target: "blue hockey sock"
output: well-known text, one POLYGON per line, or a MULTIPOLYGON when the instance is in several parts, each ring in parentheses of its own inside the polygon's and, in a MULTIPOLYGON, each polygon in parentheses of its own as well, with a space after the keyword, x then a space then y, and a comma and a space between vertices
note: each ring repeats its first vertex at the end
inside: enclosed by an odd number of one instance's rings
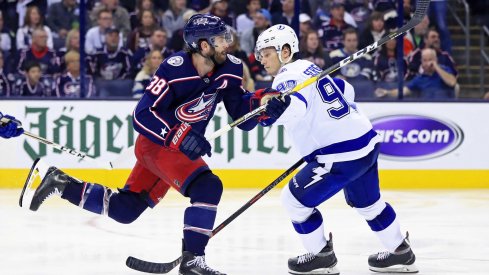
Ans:
POLYGON ((205 248, 208 242, 214 223, 216 216, 217 205, 201 203, 194 203, 193 205, 185 210, 184 221, 184 232, 185 250, 191 252, 196 255, 204 255, 205 248))

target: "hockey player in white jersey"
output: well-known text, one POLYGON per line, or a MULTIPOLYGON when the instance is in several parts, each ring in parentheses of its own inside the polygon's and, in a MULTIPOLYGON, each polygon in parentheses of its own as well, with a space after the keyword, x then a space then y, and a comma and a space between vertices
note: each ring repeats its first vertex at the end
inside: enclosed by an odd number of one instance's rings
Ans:
POLYGON ((260 105, 268 101, 266 110, 258 119, 262 125, 282 124, 307 164, 284 188, 282 194, 282 201, 302 242, 308 253, 288 260, 288 265, 290 274, 340 274, 336 266, 337 262, 332 243, 332 235, 324 236, 323 219, 320 212, 316 207, 330 198, 343 189, 347 203, 358 211, 388 251, 370 255, 368 262, 370 270, 380 272, 414 273, 418 271, 414 264, 415 256, 411 249, 407 234, 403 237, 394 209, 380 196, 377 162, 380 138, 372 128, 372 124, 355 103, 355 94, 354 87, 344 80, 327 76, 282 100, 269 95, 287 90, 321 72, 320 68, 307 60, 295 60, 295 54, 299 52, 297 36, 291 28, 285 25, 275 25, 262 33, 257 39, 255 51, 256 58, 263 64, 268 73, 275 77, 271 88, 260 91, 253 98, 260 105))

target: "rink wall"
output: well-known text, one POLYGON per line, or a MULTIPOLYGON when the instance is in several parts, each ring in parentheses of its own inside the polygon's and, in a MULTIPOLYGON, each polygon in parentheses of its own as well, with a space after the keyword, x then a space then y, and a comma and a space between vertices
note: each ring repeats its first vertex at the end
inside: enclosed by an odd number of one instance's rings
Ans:
MULTIPOLYGON (((381 154, 379 161, 381 183, 384 188, 489 188, 489 125, 487 121, 489 114, 489 103, 431 103, 409 102, 398 103, 386 102, 372 103, 366 102, 359 105, 373 122, 374 127, 382 137, 381 154)), ((0 111, 14 115, 22 121, 25 128, 31 132, 68 147, 85 152, 103 163, 113 162, 117 169, 111 171, 102 169, 95 164, 83 161, 24 136, 20 138, 0 141, 0 188, 18 188, 22 186, 31 164, 35 158, 40 157, 48 164, 57 166, 82 179, 106 184, 112 187, 122 187, 135 161, 131 150, 138 133, 133 131, 131 114, 136 101, 33 101, 1 100, 0 111)), ((213 141, 213 157, 206 159, 213 171, 221 177, 227 188, 261 188, 268 184, 299 159, 282 127, 259 128, 247 133, 236 129, 213 141)), ((209 131, 214 131, 231 121, 220 104, 210 124, 209 131)))

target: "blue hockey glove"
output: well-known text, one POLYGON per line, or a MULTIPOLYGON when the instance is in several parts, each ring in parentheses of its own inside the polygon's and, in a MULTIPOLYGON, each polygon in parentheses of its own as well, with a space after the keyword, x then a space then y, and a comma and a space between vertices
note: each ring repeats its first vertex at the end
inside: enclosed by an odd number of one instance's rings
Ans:
POLYGON ((266 108, 265 114, 267 115, 272 119, 273 119, 277 120, 285 111, 290 104, 291 100, 290 95, 289 97, 288 95, 284 97, 283 101, 278 98, 275 97, 268 101, 266 108))
MULTIPOLYGON (((272 88, 267 88, 265 89, 260 89, 256 91, 252 95, 250 98, 250 109, 253 110, 260 107, 262 105, 272 98, 280 95, 280 92, 272 88)), ((266 112, 261 112, 256 118, 261 125, 264 126, 268 126, 272 125, 275 121, 275 120, 270 118, 269 116, 264 113, 266 112)))
POLYGON ((9 115, 5 115, 5 117, 0 111, 0 137, 7 138, 16 137, 20 135, 24 132, 24 130, 21 126, 21 122, 14 117, 9 115))
POLYGON ((206 140, 204 136, 198 132, 192 129, 191 125, 185 122, 174 126, 167 135, 165 142, 165 146, 169 147, 173 149, 181 151, 184 154, 191 160, 194 160, 202 156, 206 155, 211 156, 211 147, 210 143, 206 140))

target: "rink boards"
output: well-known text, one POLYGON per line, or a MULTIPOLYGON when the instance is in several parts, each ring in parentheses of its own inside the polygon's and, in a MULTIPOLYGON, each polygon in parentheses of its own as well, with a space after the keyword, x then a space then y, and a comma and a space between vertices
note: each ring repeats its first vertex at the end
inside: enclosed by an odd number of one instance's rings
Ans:
MULTIPOLYGON (((374 128, 381 136, 382 142, 379 163, 381 183, 385 188, 489 188, 489 148, 487 141, 489 126, 485 118, 489 117, 489 103, 424 103, 416 102, 394 103, 360 103, 360 108, 373 122, 374 128)), ((27 130, 60 144, 88 154, 103 163, 113 162, 117 169, 110 171, 101 169, 95 164, 83 161, 26 137, 0 141, 0 187, 17 188, 22 185, 31 163, 36 157, 41 157, 48 163, 59 167, 82 179, 106 184, 112 187, 122 187, 135 161, 131 149, 137 134, 132 127, 132 114, 136 101, 28 101, 2 100, 0 111, 11 114, 20 119, 27 130)), ((268 128, 259 127, 248 133, 237 129, 213 141, 213 157, 205 159, 213 171, 221 177, 226 187, 231 188, 251 187, 256 188, 264 187, 300 159, 281 126, 268 128)), ((231 121, 220 104, 208 127, 208 131, 215 131, 231 121)))

